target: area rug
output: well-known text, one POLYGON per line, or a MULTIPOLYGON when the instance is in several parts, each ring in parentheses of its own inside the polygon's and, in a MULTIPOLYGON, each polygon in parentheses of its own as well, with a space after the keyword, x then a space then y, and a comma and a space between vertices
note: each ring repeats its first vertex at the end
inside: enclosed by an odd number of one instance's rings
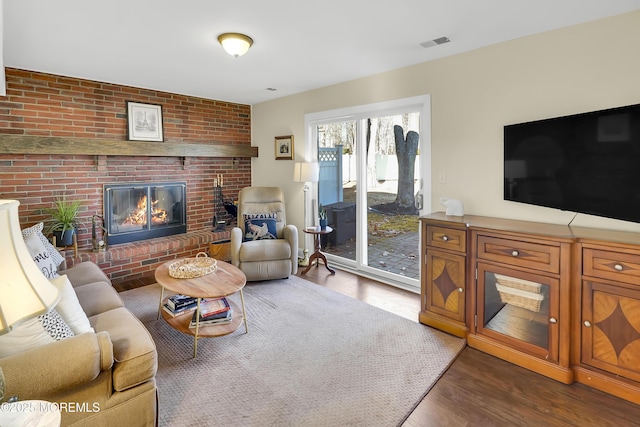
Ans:
POLYGON ((159 426, 394 426, 402 423, 464 347, 464 341, 299 278, 292 275, 289 279, 249 283, 244 290, 250 332, 244 334, 244 325, 231 335, 198 340, 198 356, 193 359, 193 338, 171 328, 162 318, 156 320, 160 290, 157 284, 126 291, 120 294, 126 305, 148 328, 157 345, 159 365, 156 377, 159 391, 159 426))

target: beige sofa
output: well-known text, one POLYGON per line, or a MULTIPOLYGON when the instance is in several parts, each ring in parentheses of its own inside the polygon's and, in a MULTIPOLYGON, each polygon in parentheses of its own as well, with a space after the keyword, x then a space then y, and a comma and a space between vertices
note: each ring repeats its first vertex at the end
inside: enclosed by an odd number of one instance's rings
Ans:
POLYGON ((90 262, 83 262, 69 269, 59 271, 60 276, 66 274, 88 319, 95 332, 87 332, 64 339, 0 359, 0 365, 5 377, 5 397, 17 396, 19 400, 44 400, 59 403, 62 415, 62 426, 149 426, 157 424, 157 390, 155 380, 157 368, 157 354, 155 345, 149 333, 139 320, 128 310, 106 276, 97 265, 90 262))

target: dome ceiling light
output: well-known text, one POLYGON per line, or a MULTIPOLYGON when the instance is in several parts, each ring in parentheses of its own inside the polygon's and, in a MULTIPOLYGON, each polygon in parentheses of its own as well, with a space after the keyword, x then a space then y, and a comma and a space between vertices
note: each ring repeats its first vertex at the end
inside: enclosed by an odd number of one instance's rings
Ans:
POLYGON ((248 36, 243 34, 237 33, 225 33, 218 36, 218 40, 220 44, 221 44, 225 51, 236 58, 245 54, 253 44, 253 40, 248 36))

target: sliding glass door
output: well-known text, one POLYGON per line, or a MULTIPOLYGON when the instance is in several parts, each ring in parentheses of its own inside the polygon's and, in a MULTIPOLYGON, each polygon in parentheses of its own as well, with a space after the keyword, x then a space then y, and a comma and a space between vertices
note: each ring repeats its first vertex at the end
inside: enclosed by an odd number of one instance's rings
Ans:
POLYGON ((430 199, 429 136, 428 97, 406 100, 360 107, 347 111, 343 110, 311 115, 307 119, 309 138, 314 144, 320 166, 320 181, 318 185, 317 202, 327 213, 329 224, 334 231, 323 238, 323 249, 332 265, 418 292, 420 271, 419 252, 419 216, 430 209, 423 201, 430 199))

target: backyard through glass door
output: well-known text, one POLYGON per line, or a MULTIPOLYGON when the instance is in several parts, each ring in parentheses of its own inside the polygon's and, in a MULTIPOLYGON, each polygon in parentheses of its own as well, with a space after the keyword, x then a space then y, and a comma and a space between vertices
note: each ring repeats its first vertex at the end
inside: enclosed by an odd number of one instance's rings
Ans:
POLYGON ((316 126, 320 179, 318 190, 319 208, 326 210, 328 223, 335 231, 324 237, 323 250, 332 262, 357 270, 387 277, 408 287, 418 287, 420 269, 419 258, 419 218, 422 198, 419 159, 419 142, 420 112, 410 112, 362 119, 327 123, 316 126))

